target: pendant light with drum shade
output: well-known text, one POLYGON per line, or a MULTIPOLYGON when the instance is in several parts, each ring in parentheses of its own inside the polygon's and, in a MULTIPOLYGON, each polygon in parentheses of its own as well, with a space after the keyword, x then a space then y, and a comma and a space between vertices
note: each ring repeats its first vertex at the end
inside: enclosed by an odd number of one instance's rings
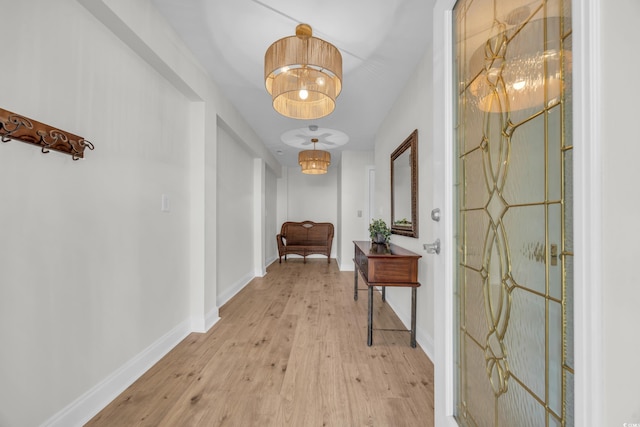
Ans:
POLYGON ((311 141, 314 147, 312 150, 305 150, 298 153, 298 161, 301 168, 301 172, 305 174, 326 174, 331 161, 331 156, 328 151, 320 150, 316 150, 316 144, 319 140, 316 138, 312 138, 311 141))
POLYGON ((273 43, 267 50, 265 54, 264 73, 266 90, 272 97, 273 107, 277 112, 286 117, 298 119, 316 119, 329 115, 335 108, 335 101, 341 91, 342 71, 342 57, 338 49, 333 45, 312 35, 312 28, 306 24, 301 24, 296 27, 296 35, 283 38, 273 43))

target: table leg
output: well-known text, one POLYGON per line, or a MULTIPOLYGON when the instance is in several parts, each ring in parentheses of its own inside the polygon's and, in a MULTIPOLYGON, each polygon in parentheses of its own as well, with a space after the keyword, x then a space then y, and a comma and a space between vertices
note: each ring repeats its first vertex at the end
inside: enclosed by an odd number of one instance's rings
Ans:
POLYGON ((368 339, 367 344, 368 346, 372 346, 373 316, 373 286, 368 286, 368 339))
POLYGON ((416 307, 417 291, 417 287, 412 287, 411 302, 411 342, 410 340, 411 347, 416 348, 416 307))
POLYGON ((382 286, 382 292, 381 290, 382 300, 384 302, 386 302, 386 287, 384 286, 382 286))
POLYGON ((357 301, 358 299, 358 270, 357 266, 355 266, 354 271, 354 300, 357 301))

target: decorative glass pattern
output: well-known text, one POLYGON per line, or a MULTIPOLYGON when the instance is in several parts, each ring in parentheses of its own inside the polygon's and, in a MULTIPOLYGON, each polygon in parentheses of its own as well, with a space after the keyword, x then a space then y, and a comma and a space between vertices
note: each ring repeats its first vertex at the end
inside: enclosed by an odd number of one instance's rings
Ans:
POLYGON ((457 198, 457 320, 456 416, 460 425, 501 427, 522 426, 573 426, 573 285, 572 144, 571 49, 570 0, 458 0, 454 10, 455 66, 458 95, 456 112, 457 198))

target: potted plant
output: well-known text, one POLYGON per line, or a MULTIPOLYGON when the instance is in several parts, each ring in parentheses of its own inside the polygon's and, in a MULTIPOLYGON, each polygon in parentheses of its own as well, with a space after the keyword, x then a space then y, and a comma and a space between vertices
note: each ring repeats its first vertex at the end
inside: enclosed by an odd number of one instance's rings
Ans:
POLYGON ((399 220, 396 220, 394 224, 394 225, 405 226, 410 226, 411 224, 411 223, 407 218, 403 218, 399 220))
POLYGON ((370 237, 373 243, 380 243, 385 244, 389 243, 391 232, 390 228, 386 224, 384 220, 380 219, 373 219, 369 226, 370 237))

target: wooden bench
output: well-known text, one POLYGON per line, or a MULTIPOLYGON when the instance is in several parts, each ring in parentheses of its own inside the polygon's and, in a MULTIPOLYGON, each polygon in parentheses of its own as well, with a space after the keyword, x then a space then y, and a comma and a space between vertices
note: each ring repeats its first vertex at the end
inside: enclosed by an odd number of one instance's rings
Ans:
POLYGON ((306 264, 306 256, 312 254, 319 254, 327 256, 327 262, 330 262, 331 249, 334 232, 333 224, 324 222, 322 223, 315 223, 311 221, 304 221, 302 222, 286 222, 282 224, 281 233, 277 235, 277 240, 279 256, 279 262, 281 263, 283 255, 287 261, 287 254, 295 254, 303 256, 304 262, 306 264))

